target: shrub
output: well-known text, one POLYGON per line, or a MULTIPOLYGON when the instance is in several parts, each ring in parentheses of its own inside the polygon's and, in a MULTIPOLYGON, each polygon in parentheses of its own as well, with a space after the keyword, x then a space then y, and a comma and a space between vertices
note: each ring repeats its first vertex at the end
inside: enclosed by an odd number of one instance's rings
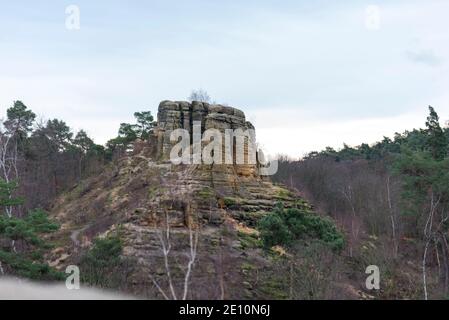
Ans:
MULTIPOLYGON (((47 281, 52 280, 61 280, 65 279, 65 274, 56 270, 52 268, 46 263, 41 262, 33 260, 34 257, 29 258, 24 255, 6 251, 0 250, 0 261, 13 270, 14 273, 19 276, 35 280, 43 280, 47 281)), ((40 259, 43 257, 39 257, 40 259)))
POLYGON ((12 217, 10 218, 4 215, 0 216, 0 238, 8 240, 16 240, 14 241, 22 240, 33 246, 44 247, 48 247, 40 237, 40 235, 56 231, 59 227, 58 225, 50 221, 45 211, 38 209, 39 210, 32 211, 23 219, 12 217))
POLYGON ((231 197, 226 197, 223 199, 225 206, 229 207, 237 204, 238 203, 238 199, 231 197))
POLYGON ((262 246, 262 244, 260 240, 257 235, 253 234, 249 234, 242 232, 238 232, 238 236, 240 241, 240 244, 242 249, 253 248, 257 248, 262 246))
POLYGON ((6 247, 0 248, 0 260, 8 270, 10 272, 19 276, 37 280, 63 280, 64 274, 53 269, 49 265, 43 261, 43 249, 51 247, 50 243, 45 241, 40 237, 44 234, 56 231, 59 227, 58 225, 49 220, 45 211, 38 209, 29 213, 25 218, 21 219, 14 217, 8 217, 4 215, 0 215, 0 242, 10 244, 13 240, 21 244, 22 249, 18 252, 13 251, 12 244, 6 247))
POLYGON ((279 215, 275 213, 271 213, 266 216, 259 221, 258 227, 263 243, 265 247, 271 247, 279 244, 286 245, 290 245, 293 240, 293 235, 286 224, 283 218, 279 215))
POLYGON ((90 285, 105 288, 118 288, 121 284, 125 282, 123 278, 127 276, 128 267, 127 260, 121 258, 122 246, 122 242, 118 236, 111 236, 104 239, 96 239, 93 246, 85 255, 81 257, 80 263, 81 281, 90 285))
POLYGON ((343 234, 338 230, 331 220, 319 216, 308 211, 295 208, 284 209, 282 205, 278 205, 273 212, 264 217, 259 221, 258 226, 264 246, 267 248, 277 245, 290 246, 295 242, 299 240, 308 240, 312 239, 321 241, 334 249, 342 249, 344 242, 343 234))
POLYGON ((35 210, 30 212, 26 218, 24 219, 26 222, 34 232, 39 233, 50 233, 58 230, 59 229, 59 225, 49 220, 47 213, 43 210, 41 209, 37 209, 35 210))

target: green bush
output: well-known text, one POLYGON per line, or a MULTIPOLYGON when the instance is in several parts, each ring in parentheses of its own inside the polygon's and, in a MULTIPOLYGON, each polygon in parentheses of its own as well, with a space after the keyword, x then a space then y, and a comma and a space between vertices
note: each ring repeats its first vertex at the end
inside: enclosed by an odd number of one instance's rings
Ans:
MULTIPOLYGON (((24 254, 19 254, 11 252, 0 250, 0 261, 5 265, 12 269, 15 274, 19 276, 35 280, 42 280, 46 281, 53 280, 61 280, 65 279, 65 274, 56 270, 52 268, 46 263, 33 260, 34 257, 27 258, 24 254)), ((39 258, 42 259, 41 255, 39 258)))
POLYGON ((258 248, 262 246, 262 244, 260 240, 257 235, 253 234, 249 234, 241 232, 238 232, 238 236, 240 241, 240 244, 242 249, 253 248, 258 248))
POLYGON ((38 209, 29 213, 25 218, 8 217, 5 215, 0 215, 0 241, 4 244, 9 244, 0 249, 0 261, 11 273, 19 276, 37 280, 63 280, 64 274, 53 269, 48 264, 44 262, 43 250, 52 247, 49 243, 45 241, 40 237, 44 234, 56 231, 60 226, 50 221, 45 211, 38 209), (21 243, 21 250, 18 252, 14 252, 11 242, 21 243))
POLYGON ((271 213, 261 219, 258 226, 263 243, 265 247, 271 247, 278 244, 283 245, 290 245, 294 238, 293 234, 285 222, 282 216, 275 213, 271 213))
POLYGON ((127 282, 123 280, 127 275, 128 267, 126 259, 122 259, 121 255, 122 249, 122 242, 118 236, 111 236, 104 239, 96 239, 93 246, 85 255, 81 257, 80 263, 81 281, 90 285, 105 288, 118 288, 122 283, 127 282))
POLYGON ((22 219, 14 217, 10 218, 4 215, 0 215, 0 239, 20 241, 19 240, 24 241, 30 245, 41 247, 48 247, 40 237, 40 235, 58 230, 59 226, 49 220, 45 211, 38 209, 39 210, 31 211, 26 217, 22 219))
POLYGON ((58 230, 59 229, 59 225, 49 220, 47 213, 43 210, 41 209, 37 209, 35 210, 30 212, 26 218, 24 219, 26 222, 34 232, 39 233, 50 233, 58 230))
POLYGON ((264 217, 259 221, 258 226, 264 246, 267 248, 277 245, 290 246, 299 240, 305 240, 312 239, 321 241, 334 249, 340 250, 344 244, 344 239, 343 235, 336 227, 331 220, 319 216, 307 211, 295 208, 284 209, 282 205, 278 205, 273 212, 264 217))
POLYGON ((238 199, 231 197, 226 197, 223 199, 225 206, 229 207, 237 204, 238 204, 238 199))

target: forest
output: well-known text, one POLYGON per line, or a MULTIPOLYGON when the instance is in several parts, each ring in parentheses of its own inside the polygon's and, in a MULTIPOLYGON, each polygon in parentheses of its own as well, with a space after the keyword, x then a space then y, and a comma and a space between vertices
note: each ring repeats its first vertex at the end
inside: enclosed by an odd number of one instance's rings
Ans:
POLYGON ((20 101, 15 101, 11 107, 6 110, 6 119, 0 122, 0 207, 1 211, 0 222, 0 274, 11 273, 34 279, 64 279, 64 274, 49 267, 44 261, 44 254, 50 245, 43 239, 44 235, 52 232, 58 229, 58 225, 49 219, 46 211, 51 208, 56 198, 61 194, 76 187, 83 179, 101 172, 107 164, 124 155, 129 148, 131 143, 137 139, 144 139, 153 124, 153 118, 150 112, 135 112, 136 124, 123 123, 120 127, 118 136, 108 141, 106 147, 95 143, 83 129, 75 134, 63 120, 55 119, 44 121, 36 121, 36 114, 20 101))
POLYGON ((346 231, 348 256, 360 259, 368 255, 368 259, 384 270, 388 270, 393 297, 401 292, 410 298, 447 297, 449 280, 448 248, 449 208, 449 151, 448 147, 449 129, 440 127, 438 113, 430 106, 424 129, 415 129, 394 135, 393 139, 386 137, 374 144, 364 144, 354 147, 346 145, 340 150, 330 148, 317 152, 312 152, 302 159, 296 161, 282 156, 275 180, 296 189, 321 212, 335 219, 346 231), (374 244, 369 249, 367 254, 367 245, 374 244))
MULTIPOLYGON (((370 265, 377 265, 382 272, 383 286, 378 298, 391 299, 418 299, 447 298, 449 287, 449 248, 448 244, 449 212, 449 129, 441 127, 437 111, 429 105, 423 128, 395 134, 393 138, 384 137, 380 142, 352 147, 347 145, 338 150, 329 147, 322 151, 312 152, 300 159, 280 157, 278 173, 273 177, 274 182, 285 186, 308 201, 319 215, 313 216, 295 209, 284 209, 281 204, 257 223, 262 245, 266 249, 281 246, 291 255, 290 264, 278 263, 277 270, 291 275, 288 281, 299 281, 294 292, 290 283, 290 298, 335 298, 335 291, 328 290, 328 284, 340 281, 343 273, 348 283, 360 281, 360 268, 370 265), (320 243, 298 243, 305 235, 322 239, 320 243), (306 277, 291 278, 293 273, 300 273, 306 277)), ((38 122, 34 113, 22 101, 15 101, 7 111, 0 130, 0 272, 38 280, 62 280, 65 274, 48 265, 44 257, 50 246, 46 238, 61 227, 45 213, 51 209, 57 197, 76 188, 82 180, 99 174, 131 152, 135 141, 146 141, 155 123, 150 111, 135 112, 136 123, 122 123, 117 135, 104 146, 96 144, 83 130, 74 133, 63 120, 55 119, 38 122)), ((85 256, 83 261, 95 271, 96 277, 90 283, 104 283, 108 279, 98 280, 101 274, 98 257, 106 257, 108 252, 120 253, 120 243, 113 239, 95 242, 97 246, 85 256)), ((234 204, 226 199, 228 207, 234 204)))

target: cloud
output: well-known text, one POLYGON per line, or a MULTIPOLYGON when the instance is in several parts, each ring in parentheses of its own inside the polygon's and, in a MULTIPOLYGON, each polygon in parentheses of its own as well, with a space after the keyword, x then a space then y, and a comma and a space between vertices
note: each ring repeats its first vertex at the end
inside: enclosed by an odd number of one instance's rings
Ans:
POLYGON ((405 52, 406 57, 413 62, 420 64, 422 64, 433 67, 441 65, 443 61, 443 59, 439 57, 431 50, 427 50, 413 51, 409 50, 405 52))
MULTIPOLYGON (((116 135, 119 123, 133 121, 132 114, 138 110, 156 110, 160 100, 184 100, 192 89, 204 87, 213 99, 244 110, 248 114, 265 111, 271 123, 255 123, 257 129, 284 128, 300 129, 309 138, 310 148, 317 149, 321 143, 312 131, 304 132, 313 123, 326 125, 331 120, 344 126, 347 121, 371 118, 390 118, 409 113, 412 108, 423 108, 447 90, 449 68, 444 62, 449 56, 448 12, 449 4, 446 0, 412 1, 379 1, 381 26, 377 33, 365 29, 365 5, 357 1, 328 5, 320 2, 290 1, 281 5, 273 1, 210 3, 192 1, 187 4, 138 3, 124 9, 124 4, 99 1, 94 4, 81 0, 82 21, 81 32, 67 32, 64 27, 64 10, 48 1, 49 10, 39 10, 40 18, 34 18, 35 6, 27 6, 27 16, 20 15, 22 8, 12 3, 0 15, 0 19, 9 31, 6 37, 0 32, 3 48, 0 52, 0 118, 13 100, 20 99, 35 112, 47 118, 61 118, 75 129, 82 128, 93 133, 96 142, 103 143, 116 135), (410 43, 413 38, 420 39, 419 43, 410 43)), ((364 130, 357 135, 369 143, 372 135, 364 130)))
POLYGON ((292 113, 287 114, 281 111, 279 112, 288 119, 296 120, 296 124, 292 125, 291 121, 286 120, 284 125, 278 123, 274 125, 266 124, 271 120, 262 115, 256 115, 256 128, 257 139, 264 152, 270 155, 283 154, 293 157, 303 156, 309 152, 322 150, 328 146, 338 149, 343 147, 343 142, 354 147, 363 143, 373 143, 381 140, 385 136, 392 138, 395 132, 403 132, 406 130, 423 127, 427 109, 423 108, 421 110, 397 116, 389 117, 366 118, 341 120, 335 119, 327 119, 320 121, 313 121, 298 116, 298 114, 292 113))

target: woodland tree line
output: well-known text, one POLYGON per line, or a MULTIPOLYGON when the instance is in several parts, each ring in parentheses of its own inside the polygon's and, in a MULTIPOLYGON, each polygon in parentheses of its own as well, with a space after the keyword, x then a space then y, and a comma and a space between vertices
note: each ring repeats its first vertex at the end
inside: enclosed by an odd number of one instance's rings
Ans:
POLYGON ((123 155, 136 139, 145 139, 154 124, 153 117, 149 111, 135 112, 136 124, 121 123, 117 137, 107 142, 106 147, 95 143, 83 129, 75 134, 63 120, 55 119, 44 121, 36 121, 36 114, 20 101, 15 101, 12 107, 7 109, 6 119, 0 123, 0 167, 1 179, 7 183, 17 183, 17 189, 16 196, 21 196, 25 198, 23 208, 16 208, 16 215, 21 215, 29 209, 34 208, 48 208, 54 198, 61 192, 73 187, 81 180, 100 171, 105 164, 117 157, 123 155))
MULTIPOLYGON (((355 147, 345 146, 340 150, 328 148, 320 152, 312 152, 302 159, 294 161, 285 157, 281 159, 275 181, 281 182, 303 194, 321 214, 331 216, 345 231, 345 241, 329 222, 279 208, 260 222, 261 236, 268 247, 274 244, 287 245, 289 252, 296 252, 294 243, 306 230, 318 234, 327 244, 345 251, 342 256, 321 246, 304 245, 294 256, 297 261, 280 265, 276 273, 289 274, 287 287, 303 288, 297 292, 290 290, 290 298, 323 297, 329 283, 336 282, 342 273, 331 266, 337 261, 345 271, 348 265, 344 257, 349 257, 352 265, 358 261, 364 267, 369 264, 379 265, 387 276, 386 287, 392 291, 390 297, 428 298, 449 296, 449 250, 448 241, 449 217, 449 128, 441 128, 436 110, 430 107, 424 129, 414 129, 370 145, 365 144, 355 147), (410 262, 420 272, 403 279, 410 262), (310 272, 311 268, 320 267, 316 280, 310 272), (308 224, 314 228, 304 229, 308 224), (322 279, 323 273, 330 277, 322 279)), ((15 101, 6 112, 6 118, 0 122, 0 257, 0 274, 13 270, 17 274, 31 278, 57 279, 62 277, 42 261, 42 253, 46 246, 39 236, 57 230, 58 226, 49 220, 42 209, 48 209, 58 194, 71 189, 81 180, 100 171, 110 162, 126 153, 137 139, 146 140, 155 123, 150 111, 135 112, 136 124, 121 123, 117 136, 102 146, 94 143, 84 130, 74 133, 63 120, 36 121, 36 114, 20 101, 15 101)))
POLYGON ((345 146, 339 151, 329 147, 320 152, 312 152, 302 159, 297 161, 282 157, 275 180, 297 189, 323 213, 332 216, 347 232, 347 256, 359 258, 366 247, 367 239, 376 238, 381 247, 376 251, 382 257, 371 262, 397 273, 405 273, 407 261, 412 261, 421 271, 421 281, 415 281, 419 287, 416 298, 442 297, 448 295, 449 285, 449 249, 448 245, 449 215, 449 129, 440 127, 438 115, 433 107, 429 106, 429 115, 425 123, 425 129, 416 129, 400 134, 396 133, 393 139, 385 137, 382 141, 370 145, 365 144, 355 147, 345 146))
POLYGON ((146 138, 154 124, 150 111, 135 112, 136 124, 121 123, 117 137, 107 142, 106 147, 96 144, 83 129, 75 134, 63 120, 55 119, 44 121, 36 121, 36 114, 20 101, 15 101, 11 107, 6 110, 6 119, 0 121, 0 275, 10 273, 33 279, 63 279, 63 274, 51 268, 43 261, 44 251, 49 249, 48 244, 41 238, 44 234, 56 231, 60 227, 48 219, 45 210, 50 208, 57 195, 73 188, 83 179, 101 171, 108 162, 125 154, 134 140, 146 138))

